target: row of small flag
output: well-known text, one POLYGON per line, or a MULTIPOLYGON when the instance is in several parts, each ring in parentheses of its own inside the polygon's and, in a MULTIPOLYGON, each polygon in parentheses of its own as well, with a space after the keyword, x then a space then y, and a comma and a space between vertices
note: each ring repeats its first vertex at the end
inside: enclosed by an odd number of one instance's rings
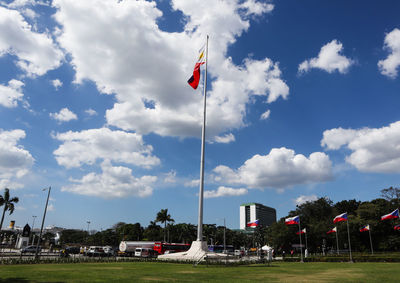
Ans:
MULTIPOLYGON (((397 209, 392 212, 381 217, 381 221, 382 220, 394 219, 399 218, 399 209, 397 209)), ((285 224, 288 225, 299 225, 300 223, 300 217, 298 216, 293 216, 295 217, 286 218, 285 220, 285 224)), ((347 217, 347 213, 343 213, 333 218, 333 223, 335 223, 343 221, 347 221, 348 215, 347 217)), ((369 231, 370 229, 369 225, 365 225, 360 229, 360 233, 361 232, 369 231)), ((327 234, 333 233, 337 233, 337 229, 335 226, 334 228, 328 231, 327 234)), ((297 234, 302 234, 306 233, 306 228, 305 228, 300 231, 302 232, 297 232, 297 234)), ((400 224, 399 224, 395 226, 394 227, 395 230, 400 230, 400 224)))

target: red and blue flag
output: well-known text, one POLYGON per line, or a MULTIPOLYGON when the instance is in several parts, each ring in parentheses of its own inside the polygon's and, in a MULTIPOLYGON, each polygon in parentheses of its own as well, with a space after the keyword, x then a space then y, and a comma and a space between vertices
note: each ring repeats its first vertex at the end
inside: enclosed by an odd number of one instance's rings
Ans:
POLYGON ((400 224, 396 225, 395 224, 394 229, 400 231, 400 224))
POLYGON ((365 232, 370 230, 370 229, 369 225, 367 225, 363 226, 361 229, 360 227, 360 232, 365 232))
POLYGON ((338 232, 337 231, 337 227, 334 227, 334 228, 328 231, 327 234, 334 233, 338 232))
POLYGON ((285 224, 288 225, 293 225, 298 224, 300 223, 300 219, 299 216, 293 216, 295 217, 286 218, 285 220, 285 224))
POLYGON ((334 218, 333 223, 335 223, 343 221, 347 221, 347 212, 345 213, 343 213, 339 215, 334 218))
POLYGON ((381 217, 381 220, 394 219, 399 218, 399 209, 397 209, 392 212, 381 217))
POLYGON ((259 220, 258 219, 253 222, 246 223, 248 224, 245 226, 250 227, 258 227, 259 225, 259 220))

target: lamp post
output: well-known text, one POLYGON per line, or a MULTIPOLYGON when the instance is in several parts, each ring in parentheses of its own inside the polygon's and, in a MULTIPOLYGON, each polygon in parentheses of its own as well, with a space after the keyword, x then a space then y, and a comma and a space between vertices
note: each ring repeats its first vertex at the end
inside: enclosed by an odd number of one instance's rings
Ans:
POLYGON ((46 215, 48 203, 51 190, 51 185, 50 187, 42 189, 42 191, 48 190, 48 193, 45 207, 42 221, 40 233, 36 248, 35 259, 37 259, 39 258, 38 251, 39 253, 39 248, 41 241, 42 234, 43 228, 44 223, 46 215))
POLYGON ((89 227, 91 222, 89 221, 87 221, 87 226, 88 224, 87 228, 88 234, 87 241, 89 244, 89 238, 90 232, 89 227))
POLYGON ((32 215, 33 220, 32 227, 32 246, 34 242, 34 234, 33 233, 35 232, 33 232, 35 220, 37 216, 36 215, 32 215))

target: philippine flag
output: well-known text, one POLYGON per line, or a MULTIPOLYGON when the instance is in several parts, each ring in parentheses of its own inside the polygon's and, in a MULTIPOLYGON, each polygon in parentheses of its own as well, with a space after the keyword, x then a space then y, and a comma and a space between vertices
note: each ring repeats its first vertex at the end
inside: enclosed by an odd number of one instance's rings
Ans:
POLYGON ((400 224, 396 225, 395 224, 394 229, 400 231, 400 224))
POLYGON ((365 232, 370 230, 370 229, 369 225, 367 225, 363 226, 360 230, 360 232, 365 232))
POLYGON ((306 228, 303 229, 299 232, 300 231, 296 232, 297 235, 302 234, 306 234, 306 228))
POLYGON ((257 219, 256 221, 247 223, 247 225, 245 226, 249 227, 253 227, 254 228, 259 226, 259 220, 257 219))
POLYGON ((347 221, 347 212, 342 214, 341 214, 335 217, 333 221, 333 223, 335 223, 343 221, 347 221))
POLYGON ((338 232, 337 231, 337 227, 334 227, 334 228, 328 231, 327 234, 334 233, 338 232))
POLYGON ((287 218, 285 219, 285 223, 286 225, 290 225, 299 224, 300 221, 299 216, 295 216, 293 217, 287 218))
POLYGON ((394 219, 399 218, 399 209, 397 209, 392 212, 381 217, 381 220, 394 219))

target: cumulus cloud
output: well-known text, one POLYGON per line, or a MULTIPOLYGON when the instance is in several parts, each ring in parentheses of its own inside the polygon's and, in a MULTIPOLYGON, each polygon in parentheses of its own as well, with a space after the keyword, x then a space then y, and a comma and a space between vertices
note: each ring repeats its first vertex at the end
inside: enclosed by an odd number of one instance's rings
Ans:
POLYGON ((202 97, 194 92, 186 82, 192 72, 198 48, 204 44, 206 34, 210 34, 210 45, 209 72, 210 86, 207 115, 207 129, 208 141, 223 133, 245 126, 246 106, 254 95, 264 96, 269 104, 280 98, 286 99, 289 94, 289 89, 283 79, 278 63, 266 58, 259 60, 245 59, 241 65, 236 65, 226 55, 228 48, 250 25, 250 16, 261 16, 272 10, 273 6, 252 0, 242 1, 235 0, 231 1, 198 0, 194 1, 171 0, 172 9, 181 11, 186 20, 183 32, 169 33, 158 29, 157 20, 163 15, 154 2, 146 1, 78 1, 56 0, 52 3, 57 9, 55 17, 61 28, 57 41, 71 55, 71 62, 76 72, 75 82, 79 83, 86 79, 94 81, 101 92, 115 95, 116 101, 112 109, 106 111, 107 124, 141 134, 156 133, 161 136, 200 137, 202 121, 202 97), (99 64, 108 68, 98 68, 99 64))
POLYGON ((152 195, 153 190, 152 186, 157 180, 157 176, 143 176, 139 178, 133 176, 130 168, 119 166, 112 166, 110 161, 106 160, 101 165, 102 172, 99 174, 93 172, 86 175, 79 179, 69 179, 72 183, 71 185, 63 186, 61 190, 77 194, 105 198, 120 198, 128 196, 146 197, 152 195))
POLYGON ((67 108, 64 108, 59 111, 61 112, 55 113, 50 113, 49 116, 59 122, 67 122, 73 120, 77 120, 77 115, 71 111, 67 108))
POLYGON ((378 62, 378 66, 381 73, 382 74, 391 78, 396 78, 398 72, 397 70, 400 64, 400 30, 396 28, 385 36, 384 45, 384 49, 390 52, 389 56, 385 59, 378 62))
POLYGON ((107 128, 85 130, 78 132, 74 132, 70 131, 54 135, 54 138, 64 143, 53 152, 59 165, 65 166, 66 168, 79 167, 85 164, 91 165, 96 163, 96 161, 101 159, 130 164, 146 168, 150 168, 160 163, 159 159, 152 155, 153 147, 145 144, 141 135, 134 133, 129 133, 122 131, 113 131, 107 128))
POLYGON ((7 86, 1 85, 0 83, 0 105, 9 108, 17 107, 18 101, 22 100, 23 95, 22 90, 22 86, 24 86, 24 83, 18 80, 13 79, 9 81, 7 86))
POLYGON ((270 110, 268 110, 262 114, 260 118, 261 120, 265 120, 269 118, 270 114, 270 110))
POLYGON ((214 198, 230 196, 239 196, 244 195, 248 193, 248 190, 244 188, 240 188, 236 189, 237 188, 233 188, 221 186, 216 190, 210 190, 204 191, 204 198, 214 198))
POLYGON ((32 27, 26 22, 22 15, 18 11, 5 8, 0 6, 0 56, 7 54, 16 56, 18 67, 25 71, 28 76, 43 75, 48 71, 59 67, 63 58, 63 54, 54 43, 50 35, 45 33, 39 33, 32 31, 32 27))
POLYGON ((246 161, 242 166, 235 170, 223 165, 217 166, 213 171, 215 174, 214 181, 235 185, 244 185, 250 188, 271 188, 282 189, 296 185, 329 181, 332 177, 332 165, 330 159, 325 153, 315 152, 308 157, 301 154, 295 154, 294 150, 283 148, 273 148, 268 155, 256 155, 246 161))
POLYGON ((300 72, 306 72, 313 68, 321 69, 328 72, 328 73, 332 73, 336 71, 343 74, 347 72, 350 67, 354 62, 350 59, 340 54, 343 50, 343 44, 336 40, 332 40, 332 41, 323 46, 320 51, 317 57, 306 60, 299 65, 298 70, 300 72))
POLYGON ((311 195, 305 196, 307 195, 302 195, 300 196, 294 200, 294 203, 299 206, 300 205, 304 204, 304 203, 316 201, 319 198, 315 195, 311 195))
POLYGON ((379 128, 347 129, 338 128, 324 131, 323 138, 321 141, 321 145, 331 150, 336 150, 344 146, 353 152, 346 157, 346 161, 357 168, 359 171, 366 172, 389 173, 400 173, 400 120, 385 127, 379 128))
POLYGON ((56 79, 51 81, 52 83, 52 84, 57 91, 59 87, 60 88, 63 84, 59 79, 56 79))
POLYGON ((34 162, 34 158, 32 156, 28 151, 24 149, 22 145, 18 144, 19 140, 25 138, 25 132, 19 129, 8 131, 4 131, 0 129, 0 185, 2 188, 6 187, 15 188, 19 188, 23 186, 15 181, 27 174, 34 162))

